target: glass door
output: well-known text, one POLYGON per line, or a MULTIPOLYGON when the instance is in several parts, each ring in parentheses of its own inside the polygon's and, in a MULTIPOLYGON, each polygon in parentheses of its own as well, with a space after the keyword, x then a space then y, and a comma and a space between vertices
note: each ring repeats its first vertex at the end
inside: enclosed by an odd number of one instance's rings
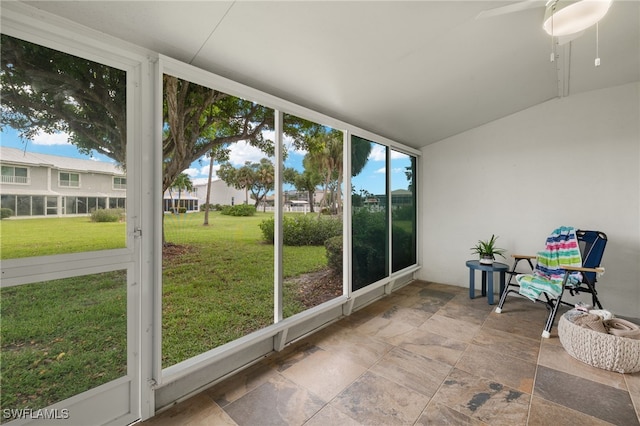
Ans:
POLYGON ((129 423, 139 418, 139 378, 135 347, 139 325, 137 318, 138 282, 137 249, 139 237, 133 230, 136 207, 127 203, 135 199, 123 184, 128 181, 128 105, 133 92, 129 89, 131 76, 123 69, 2 34, 2 48, 0 77, 2 104, 0 160, 4 169, 22 170, 27 179, 2 180, 2 222, 0 226, 0 258, 2 262, 0 356, 2 424, 20 424, 41 419, 69 424, 129 423), (108 207, 110 198, 121 200, 114 208, 108 207))

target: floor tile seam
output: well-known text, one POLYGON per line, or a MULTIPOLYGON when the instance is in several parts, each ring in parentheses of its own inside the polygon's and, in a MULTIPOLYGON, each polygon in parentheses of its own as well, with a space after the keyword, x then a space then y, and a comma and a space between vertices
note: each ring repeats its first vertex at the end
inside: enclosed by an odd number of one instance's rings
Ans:
MULTIPOLYGON (((440 391, 447 380, 447 379, 452 373, 456 369, 463 371, 475 377, 487 380, 491 380, 467 371, 457 367, 458 360, 455 366, 452 366, 449 372, 443 379, 437 389, 434 393, 418 418, 418 420, 432 403, 440 391)), ((479 421, 483 423, 486 423, 477 418, 464 413, 453 407, 443 402, 438 403, 468 418, 471 418, 479 421)))
MULTIPOLYGON (((527 413, 527 420, 526 424, 528 425, 531 417, 531 407, 532 409, 534 395, 536 394, 536 387, 538 371, 541 364, 540 365, 542 355, 542 351, 544 343, 541 338, 539 344, 538 355, 536 361, 536 365, 533 377, 533 380, 531 392, 531 397, 527 413)), ((546 401, 548 399, 540 397, 546 401)), ((549 401, 550 402, 554 403, 553 401, 549 401)), ((557 406, 558 404, 553 403, 557 406)))
MULTIPOLYGON (((419 415, 416 420, 413 424, 415 426, 420 419, 424 416, 429 408, 432 404, 435 396, 437 394, 437 390, 433 397, 431 397, 429 401, 419 415)), ((440 402, 434 404, 439 404, 463 416, 470 418, 472 418, 473 417, 466 415, 468 414, 463 413, 456 409, 444 403, 440 402)))
MULTIPOLYGON (((603 419, 584 412, 573 409, 571 406, 567 406, 548 399, 541 395, 536 395, 536 381, 539 367, 543 367, 551 370, 570 375, 580 378, 580 379, 589 381, 599 386, 607 386, 612 389, 619 391, 626 392, 630 399, 635 412, 640 424, 640 417, 637 410, 635 410, 635 405, 633 399, 630 394, 628 390, 622 389, 599 382, 580 376, 553 368, 545 365, 540 364, 540 360, 539 359, 536 365, 536 371, 534 375, 534 380, 533 384, 532 395, 554 404, 561 407, 571 410, 607 423, 612 424, 603 419)), ((543 343, 541 340, 541 346, 543 343)))
MULTIPOLYGON (((507 330, 503 330, 492 326, 492 325, 487 323, 492 314, 490 314, 485 320, 481 328, 487 327, 487 329, 494 330, 514 336, 518 338, 522 338, 530 340, 537 342, 540 341, 540 336, 535 338, 516 333, 507 330)), ((538 321, 529 321, 525 319, 520 319, 521 321, 525 321, 531 324, 538 324, 538 321)), ((500 315, 499 313, 495 315, 500 315)))
POLYGON ((342 407, 333 403, 340 394, 337 395, 337 396, 333 398, 328 402, 317 412, 305 422, 302 426, 310 421, 317 415, 323 410, 328 407, 330 407, 336 410, 342 414, 353 420, 357 424, 361 425, 362 423, 340 408, 342 407))
MULTIPOLYGON (((576 374, 546 365, 546 364, 537 362, 536 367, 536 373, 539 367, 543 367, 557 372, 578 378, 578 379, 587 381, 597 386, 603 386, 607 387, 611 389, 615 392, 622 392, 627 394, 633 403, 633 398, 631 398, 631 394, 627 388, 625 389, 605 383, 601 381, 594 380, 585 376, 576 374)), ((596 366, 591 368, 597 368, 596 366)), ((625 384, 626 387, 626 381, 625 384)))
MULTIPOLYGON (((371 373, 388 380, 393 382, 412 392, 419 393, 424 396, 430 399, 435 395, 435 391, 431 396, 425 394, 418 390, 412 388, 403 384, 392 377, 388 377, 384 375, 377 373, 372 370, 375 366, 379 364, 381 360, 380 360, 371 367, 371 373)), ((449 367, 449 370, 442 380, 437 386, 436 392, 441 386, 444 381, 450 374, 454 367, 440 361, 427 357, 423 355, 408 351, 409 352, 414 355, 419 356, 430 361, 438 362, 438 363, 449 367)), ((397 367, 404 372, 410 373, 411 372, 403 368, 397 367)), ((398 349, 407 351, 407 350, 398 346, 398 349)), ((437 383, 437 380, 432 382, 437 383)))
POLYGON ((576 413, 576 417, 581 416, 586 416, 598 422, 601 422, 613 426, 620 426, 589 414, 582 411, 577 410, 571 407, 563 405, 547 399, 540 395, 532 395, 531 402, 529 406, 529 412, 527 418, 527 424, 528 426, 530 417, 531 409, 533 405, 533 397, 538 398, 543 400, 547 403, 560 408, 564 410, 568 410, 573 413, 576 413))
MULTIPOLYGON (((337 410, 351 419, 356 422, 361 423, 359 422, 343 410, 341 410, 339 406, 332 404, 338 397, 366 374, 370 372, 372 374, 379 376, 374 373, 369 371, 371 369, 366 369, 352 381, 346 385, 334 396, 327 401, 312 415, 307 419, 305 421, 301 426, 307 424, 314 417, 320 413, 324 409, 329 406, 337 410)), ((292 381, 292 382, 306 390, 322 400, 319 396, 304 386, 292 381)))
POLYGON ((534 391, 534 387, 532 384, 532 389, 530 393, 519 389, 515 387, 505 384, 497 380, 496 378, 488 377, 478 374, 474 371, 469 371, 456 365, 454 368, 464 372, 473 376, 480 379, 500 384, 504 388, 527 395, 532 396, 534 391))
MULTIPOLYGON (((631 387, 628 381, 628 375, 624 374, 623 376, 624 382, 627 388, 628 393, 629 391, 629 396, 639 421, 640 423, 640 395, 639 393, 637 398, 632 397, 631 387)), ((639 375, 640 375, 640 373, 634 373, 639 375)))
MULTIPOLYGON (((480 346, 474 344, 471 342, 467 344, 467 348, 463 352, 454 365, 453 368, 461 370, 466 372, 476 377, 491 381, 497 382, 496 379, 479 375, 474 371, 469 371, 463 368, 460 368, 459 365, 464 357, 469 354, 468 353, 472 345, 484 348, 480 346)), ((533 394, 535 383, 535 372, 537 372, 538 366, 537 362, 535 363, 534 380, 532 386, 531 393, 525 392, 518 389, 502 383, 499 383, 504 386, 519 392, 532 396, 533 394)), ((518 360, 522 361, 522 359, 520 358, 511 357, 510 355, 505 355, 518 360)), ((533 364, 533 362, 529 361, 524 361, 528 363, 533 364)), ((490 351, 502 355, 504 355, 494 351, 490 351)))

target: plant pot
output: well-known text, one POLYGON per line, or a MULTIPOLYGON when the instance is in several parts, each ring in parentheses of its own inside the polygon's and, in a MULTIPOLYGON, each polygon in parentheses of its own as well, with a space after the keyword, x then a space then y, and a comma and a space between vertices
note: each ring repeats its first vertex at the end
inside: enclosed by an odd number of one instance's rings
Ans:
POLYGON ((480 264, 491 265, 494 263, 494 258, 490 257, 481 257, 479 261, 480 264))

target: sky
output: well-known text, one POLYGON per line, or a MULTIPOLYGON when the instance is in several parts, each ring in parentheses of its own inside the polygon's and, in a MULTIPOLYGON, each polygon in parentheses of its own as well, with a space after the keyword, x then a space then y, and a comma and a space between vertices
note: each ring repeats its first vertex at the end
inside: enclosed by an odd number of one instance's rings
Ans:
MULTIPOLYGON (((68 134, 51 134, 40 133, 31 140, 21 139, 18 132, 11 128, 7 127, 0 132, 0 145, 13 148, 24 149, 30 152, 76 158, 90 159, 96 161, 115 162, 108 157, 94 152, 92 156, 81 154, 68 140, 68 134)), ((382 145, 374 144, 366 166, 358 176, 353 178, 352 182, 356 190, 365 189, 372 194, 383 194, 385 189, 385 151, 382 145)), ((243 165, 247 161, 257 162, 266 156, 263 152, 243 141, 231 145, 229 161, 236 167, 243 165)), ((408 183, 404 172, 406 167, 409 163, 406 155, 392 151, 391 162, 391 173, 392 189, 407 189, 408 183)), ((203 157, 195 161, 183 172, 189 175, 194 184, 206 183, 209 166, 208 158, 203 157)), ((285 167, 293 167, 300 171, 303 171, 302 162, 305 152, 288 149, 293 143, 285 137, 285 146, 289 152, 285 163, 285 167)), ((273 140, 273 132, 266 132, 263 137, 273 140)), ((220 166, 214 163, 214 180, 216 177, 215 172, 220 166)))

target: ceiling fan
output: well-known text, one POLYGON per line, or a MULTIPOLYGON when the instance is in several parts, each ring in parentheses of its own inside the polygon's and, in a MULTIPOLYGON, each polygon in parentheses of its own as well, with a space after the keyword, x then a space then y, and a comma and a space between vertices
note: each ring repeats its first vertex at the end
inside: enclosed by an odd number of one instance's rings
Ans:
POLYGON ((523 1, 483 11, 476 16, 476 19, 481 19, 523 11, 528 9, 545 7, 545 13, 543 21, 543 29, 550 35, 554 37, 563 37, 576 35, 595 24, 603 18, 611 5, 612 0, 549 0, 545 1, 537 0, 523 0, 523 1))

